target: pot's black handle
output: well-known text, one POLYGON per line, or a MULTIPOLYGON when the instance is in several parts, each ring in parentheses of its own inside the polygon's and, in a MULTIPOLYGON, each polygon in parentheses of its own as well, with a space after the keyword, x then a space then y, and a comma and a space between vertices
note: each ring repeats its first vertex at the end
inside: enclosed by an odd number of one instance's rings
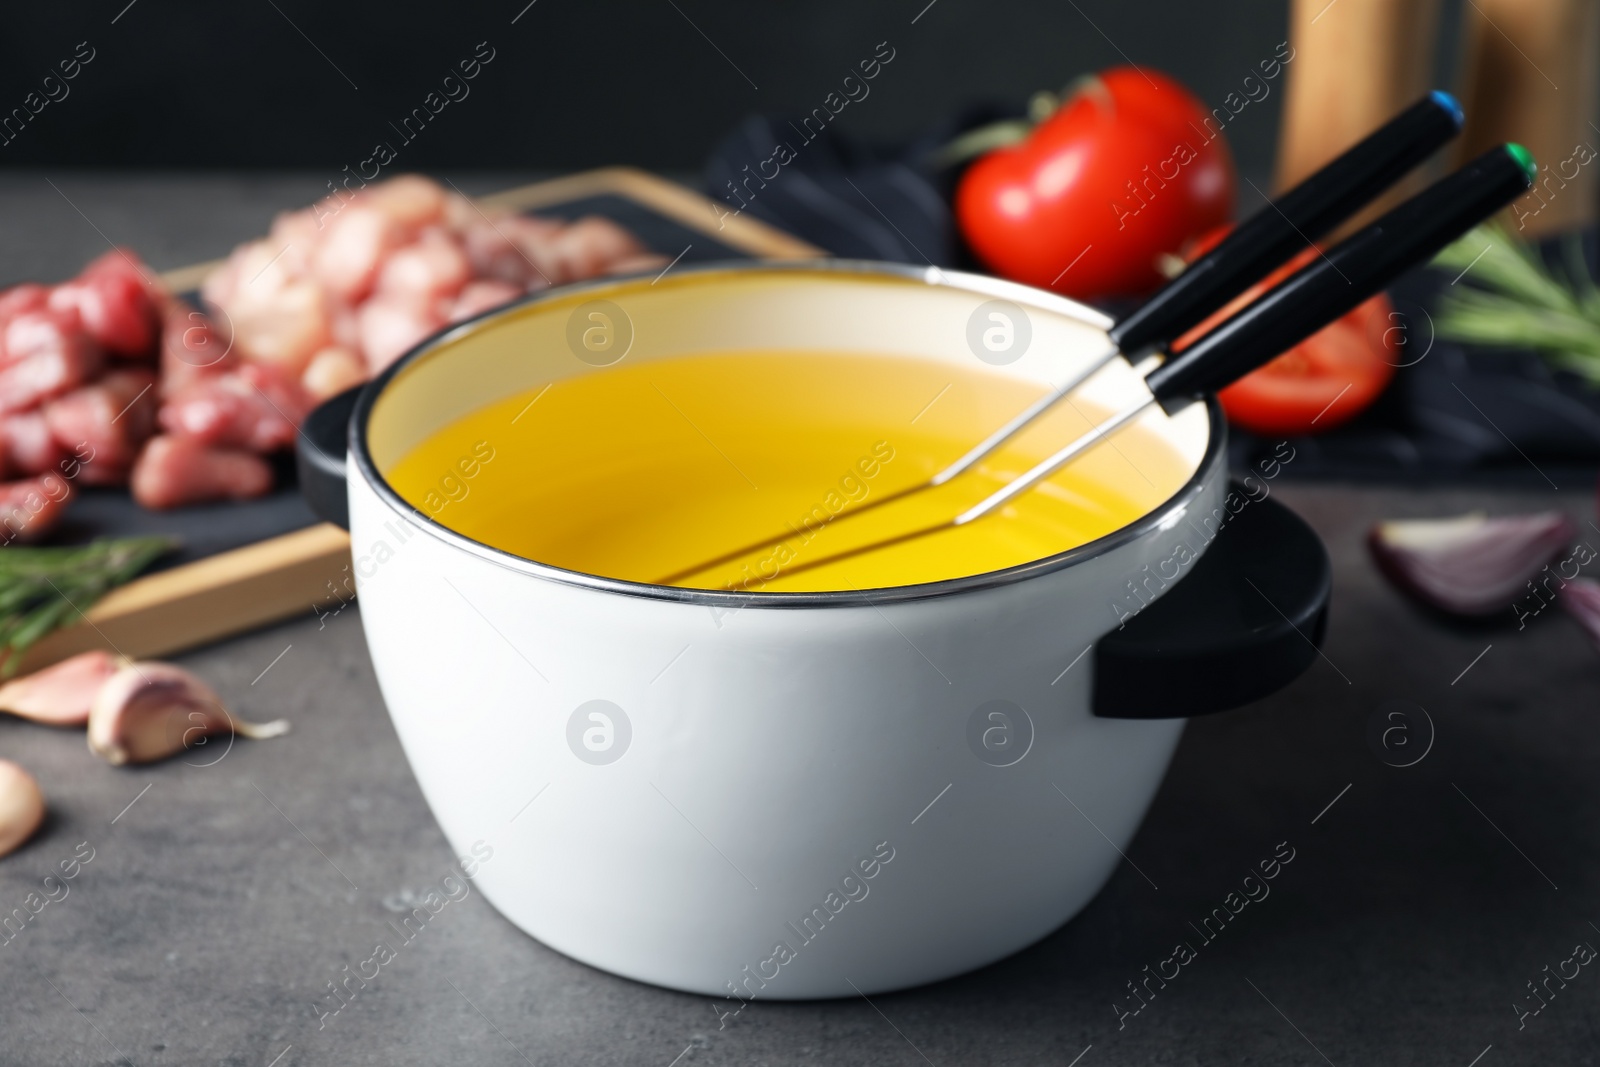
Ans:
POLYGON ((312 411, 302 423, 296 442, 296 462, 300 490, 312 511, 324 520, 348 530, 349 520, 346 478, 348 425, 362 386, 357 386, 326 400, 312 411))
POLYGON ((1188 717, 1234 708, 1273 693, 1300 675, 1318 657, 1332 580, 1328 554, 1315 532, 1293 512, 1265 495, 1267 483, 1252 478, 1247 484, 1234 483, 1217 514, 1186 516, 1187 546, 1165 561, 1131 575, 1124 599, 1111 610, 1132 615, 1095 646, 1092 710, 1100 717, 1141 719, 1188 717), (1210 540, 1209 548, 1183 572, 1185 555, 1210 540))
POLYGON ((1173 341, 1305 247, 1350 217, 1457 134, 1464 119, 1458 102, 1446 92, 1433 91, 1250 218, 1110 331, 1111 339, 1133 358, 1148 347, 1173 341))

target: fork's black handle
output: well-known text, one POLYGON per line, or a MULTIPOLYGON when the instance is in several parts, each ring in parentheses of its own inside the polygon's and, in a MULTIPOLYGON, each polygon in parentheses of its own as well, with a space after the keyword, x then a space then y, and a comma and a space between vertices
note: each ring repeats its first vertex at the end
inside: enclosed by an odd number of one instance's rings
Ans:
POLYGON ((1220 389, 1308 337, 1380 291, 1404 271, 1426 261, 1451 242, 1524 193, 1538 171, 1530 154, 1520 146, 1508 144, 1488 151, 1345 240, 1148 374, 1145 380, 1156 398, 1164 402, 1220 389))
POLYGON ((1461 127, 1463 113, 1455 99, 1443 91, 1433 91, 1250 218, 1110 331, 1111 340, 1133 359, 1148 347, 1169 343, 1289 259, 1297 250, 1327 234, 1456 135, 1461 127))

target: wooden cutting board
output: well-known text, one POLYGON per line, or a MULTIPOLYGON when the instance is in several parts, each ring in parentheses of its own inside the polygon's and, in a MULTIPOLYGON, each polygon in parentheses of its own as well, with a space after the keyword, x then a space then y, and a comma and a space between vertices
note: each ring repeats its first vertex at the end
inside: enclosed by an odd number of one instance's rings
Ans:
MULTIPOLYGON (((27 652, 22 668, 29 671, 86 650, 107 649, 136 659, 167 655, 298 615, 314 616, 348 595, 350 543, 346 532, 332 525, 308 520, 305 527, 213 554, 142 577, 114 591, 79 616, 79 622, 47 636, 27 652)), ((643 171, 618 167, 595 170, 502 192, 479 200, 484 206, 570 218, 596 213, 616 219, 657 252, 689 262, 733 258, 804 259, 823 255, 819 249, 753 218, 719 213, 707 197, 643 171)), ((161 277, 174 293, 192 293, 220 260, 169 271, 161 277)), ((117 530, 115 518, 95 532, 103 534, 146 532, 161 519, 142 513, 139 530, 117 530)))

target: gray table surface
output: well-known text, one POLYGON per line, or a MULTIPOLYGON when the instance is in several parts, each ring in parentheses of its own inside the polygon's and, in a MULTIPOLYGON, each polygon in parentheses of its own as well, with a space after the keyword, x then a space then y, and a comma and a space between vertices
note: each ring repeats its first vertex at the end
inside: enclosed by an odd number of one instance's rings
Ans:
MULTIPOLYGON (((1449 630, 1403 603, 1372 571, 1361 540, 1377 517, 1564 508, 1583 524, 1594 516, 1589 485, 1525 493, 1281 484, 1276 493, 1315 525, 1335 560, 1333 612, 1323 658, 1287 690, 1254 706, 1194 722, 1137 838, 1105 890, 1073 921, 1027 951, 963 978, 866 1002, 756 1003, 722 1030, 708 999, 634 984, 570 960, 519 933, 476 895, 451 906, 342 1013, 320 1030, 311 1003, 344 966, 365 957, 387 921, 441 877, 452 856, 418 792, 380 700, 355 607, 325 622, 304 618, 182 657, 247 718, 293 720, 286 739, 210 749, 154 766, 113 770, 88 754, 80 734, 0 720, 0 752, 35 771, 52 806, 45 830, 0 866, 0 913, 8 913, 83 841, 95 851, 64 898, 47 906, 0 950, 0 1063, 7 1064, 481 1064, 1134 1064, 1592 1064, 1600 1055, 1600 976, 1585 969, 1520 1030, 1513 1005, 1581 940, 1600 945, 1600 706, 1600 657, 1569 618, 1549 610, 1524 629, 1449 630), (1121 1030, 1114 1007, 1143 966, 1161 958, 1281 840, 1298 853, 1272 889, 1121 1030), (1367 740, 1372 715, 1388 699, 1415 700, 1432 716, 1433 746, 1414 767, 1389 767, 1367 740)), ((115 239, 167 268, 214 255, 264 228, 273 211, 316 195, 324 176, 99 176, 0 174, 0 279, 63 276, 115 239)), ((472 191, 516 184, 524 175, 457 176, 472 191)))

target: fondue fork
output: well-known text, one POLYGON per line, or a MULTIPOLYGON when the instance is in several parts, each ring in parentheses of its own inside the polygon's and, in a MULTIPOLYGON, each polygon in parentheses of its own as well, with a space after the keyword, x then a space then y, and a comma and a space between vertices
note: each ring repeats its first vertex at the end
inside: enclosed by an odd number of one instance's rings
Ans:
MULTIPOLYGON (((833 518, 836 523, 944 484, 974 467, 1122 354, 1133 363, 1172 342, 1261 279, 1301 249, 1345 221, 1458 133, 1464 116, 1456 100, 1447 93, 1434 90, 1274 202, 1268 204, 1107 332, 1108 347, 930 479, 886 494, 833 518)), ((660 578, 658 584, 672 584, 774 544, 788 534, 777 534, 660 578)))
POLYGON ((977 521, 1038 484, 1154 407, 1177 409, 1222 388, 1313 334, 1381 291, 1404 271, 1428 261, 1442 248, 1529 190, 1538 171, 1532 156, 1521 145, 1508 144, 1490 150, 1376 220, 1288 278, 1186 348, 1165 358, 1143 378, 1148 392, 975 505, 948 520, 782 568, 781 575, 787 576, 977 521))

